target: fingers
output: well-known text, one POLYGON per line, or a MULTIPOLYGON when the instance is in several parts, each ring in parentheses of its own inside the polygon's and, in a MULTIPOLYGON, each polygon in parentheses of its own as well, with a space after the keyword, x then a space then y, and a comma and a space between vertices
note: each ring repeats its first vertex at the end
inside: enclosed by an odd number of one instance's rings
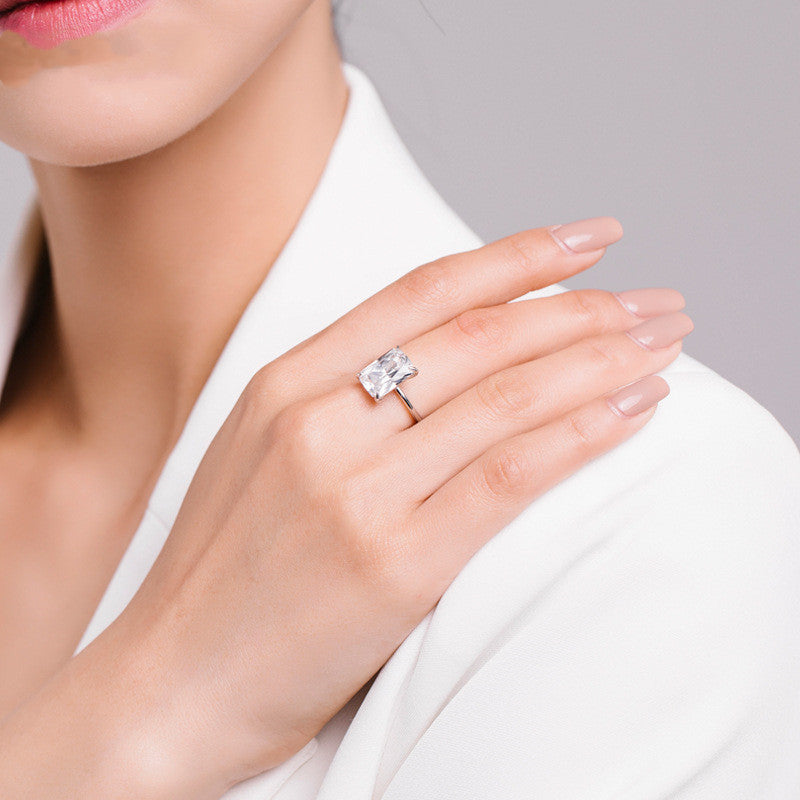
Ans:
POLYGON ((655 404, 669 393, 668 383, 660 376, 650 375, 610 395, 594 399, 543 426, 499 442, 473 461, 440 488, 419 507, 411 519, 415 531, 436 531, 436 536, 420 534, 412 537, 424 551, 427 564, 441 564, 443 585, 447 587, 450 569, 457 571, 482 545, 520 514, 535 499, 598 456, 614 448, 643 427, 655 413, 655 404))
POLYGON ((681 311, 648 319, 627 331, 588 337, 559 351, 490 375, 412 426, 381 444, 388 460, 402 460, 404 476, 402 492, 414 492, 420 502, 469 463, 500 441, 547 423, 598 396, 664 368, 676 358, 681 348, 681 339, 694 328, 690 317, 681 311))
MULTIPOLYGON (((642 322, 644 317, 677 311, 685 307, 684 297, 673 288, 636 290, 624 293, 623 302, 609 291, 586 289, 481 308, 468 309, 446 323, 401 346, 420 373, 402 383, 402 389, 423 417, 428 415, 489 375, 520 363, 536 359, 564 348, 588 336, 629 329, 642 322), (630 312, 629 307, 635 308, 639 314, 630 312)), ((364 393, 364 398, 356 397, 358 414, 365 414, 370 431, 396 433, 409 427, 413 421, 406 408, 393 397, 376 404, 356 382, 351 381, 353 395, 364 393)))
POLYGON ((366 300, 297 348, 297 355, 318 365, 317 374, 322 379, 352 375, 394 345, 411 340, 471 308, 489 306, 509 301, 530 291, 550 285, 590 267, 602 257, 605 247, 622 237, 622 227, 614 217, 598 217, 562 226, 550 226, 574 247, 591 248, 580 252, 572 252, 544 227, 517 233, 472 251, 448 256, 414 269, 366 300))

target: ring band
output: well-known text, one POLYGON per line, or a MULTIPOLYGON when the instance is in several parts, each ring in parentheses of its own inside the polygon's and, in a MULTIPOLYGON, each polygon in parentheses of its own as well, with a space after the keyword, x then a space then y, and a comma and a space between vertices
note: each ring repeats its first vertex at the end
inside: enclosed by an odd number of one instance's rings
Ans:
POLYGON ((415 421, 416 422, 420 422, 422 418, 413 406, 408 398, 405 394, 400 388, 399 385, 395 385, 394 390, 401 399, 411 414, 415 421))
POLYGON ((404 392, 399 388, 399 384, 403 381, 418 374, 418 369, 413 365, 408 357, 399 347, 395 346, 366 366, 358 373, 357 377, 366 391, 376 402, 395 390, 416 422, 420 422, 422 418, 404 392))

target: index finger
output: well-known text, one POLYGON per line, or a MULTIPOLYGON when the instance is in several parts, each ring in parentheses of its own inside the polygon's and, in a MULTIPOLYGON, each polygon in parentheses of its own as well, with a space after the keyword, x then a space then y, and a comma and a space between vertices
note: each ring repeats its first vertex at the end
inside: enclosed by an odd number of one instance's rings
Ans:
POLYGON ((576 274, 595 264, 604 254, 606 246, 619 240, 624 232, 620 223, 615 217, 596 217, 561 225, 553 225, 519 232, 471 251, 446 256, 411 270, 355 307, 301 345, 304 359, 316 357, 317 377, 337 377, 356 371, 398 343, 410 340, 448 321, 469 308, 497 305, 576 274), (335 361, 325 356, 336 353, 335 361))

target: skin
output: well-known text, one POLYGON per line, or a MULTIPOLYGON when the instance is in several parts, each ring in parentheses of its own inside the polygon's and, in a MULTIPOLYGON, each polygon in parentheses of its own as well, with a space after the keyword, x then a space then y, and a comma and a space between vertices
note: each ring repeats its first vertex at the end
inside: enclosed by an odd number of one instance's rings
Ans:
MULTIPOLYGON (((346 105, 346 90, 326 4, 242 2, 158 1, 142 16, 118 31, 70 43, 69 56, 88 49, 93 58, 69 68, 44 66, 22 83, 0 89, 0 138, 27 154, 37 183, 48 241, 54 289, 40 304, 32 325, 16 353, 0 409, 0 645, 16 656, 0 666, 0 719, 70 657, 139 521, 156 478, 234 324, 290 234, 322 170, 346 105), (134 55, 96 63, 97 38, 134 55), (167 45, 188 40, 197 51, 167 45)), ((0 53, 17 53, 26 44, 14 33, 0 35, 0 53)), ((65 60, 61 47, 46 51, 25 48, 43 61, 65 60)))
POLYGON ((236 320, 288 237, 316 183, 341 121, 347 94, 325 2, 163 1, 106 40, 125 55, 37 71, 0 91, 0 138, 28 155, 39 189, 52 273, 13 360, 0 411, 0 647, 21 655, 0 672, 0 796, 7 798, 217 798, 234 784, 277 764, 302 747, 376 672, 435 603, 470 556, 545 490, 646 425, 654 409, 629 418, 614 413, 603 396, 670 364, 692 326, 679 293, 664 289, 657 312, 671 315, 673 343, 649 350, 624 333, 643 321, 606 292, 584 291, 508 304, 509 300, 593 266, 606 249, 570 255, 542 227, 416 269, 255 374, 208 450, 157 563, 124 613, 75 659, 70 657, 143 512, 149 492, 236 320), (398 342, 420 368, 413 396, 428 412, 415 426, 400 402, 373 403, 352 376, 378 353, 386 339, 398 342), (163 44, 184 35, 205 45, 201 60, 163 44), (312 384, 297 379, 299 363, 333 365, 312 384), (392 518, 375 518, 371 497, 392 492, 392 518), (31 598, 29 585, 48 587, 31 598))

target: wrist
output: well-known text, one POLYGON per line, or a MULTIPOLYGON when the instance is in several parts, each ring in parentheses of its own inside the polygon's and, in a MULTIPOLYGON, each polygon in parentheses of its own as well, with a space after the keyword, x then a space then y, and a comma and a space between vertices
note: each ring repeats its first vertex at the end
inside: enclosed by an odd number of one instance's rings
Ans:
POLYGON ((138 736, 126 746, 147 768, 151 786, 174 786, 169 798, 188 797, 219 797, 233 785, 287 762, 309 744, 309 737, 287 725, 279 725, 281 703, 270 704, 270 692, 283 683, 265 667, 265 672, 273 678, 248 697, 247 680, 235 678, 240 663, 226 647, 205 651, 201 631, 187 631, 183 619, 167 610, 153 615, 140 596, 141 603, 132 602, 118 619, 90 646, 101 646, 109 655, 105 658, 114 664, 111 668, 128 687, 128 692, 139 700, 134 720, 138 736))
POLYGON ((214 744, 226 734, 222 728, 210 726, 200 700, 207 695, 191 686, 191 674, 178 650, 160 643, 154 628, 141 636, 137 627, 128 623, 124 613, 73 660, 78 667, 87 670, 82 681, 93 685, 91 702, 98 710, 113 709, 113 716, 106 713, 96 716, 106 745, 99 758, 119 785, 136 788, 123 795, 142 800, 201 800, 220 797, 230 785, 225 767, 217 757, 214 744))
POLYGON ((183 738, 175 715, 162 704, 153 683, 158 674, 147 669, 148 658, 133 657, 128 647, 120 649, 116 631, 109 630, 72 659, 37 692, 10 715, 0 725, 0 797, 10 800, 45 796, 52 800, 80 797, 84 800, 124 800, 168 800, 218 798, 227 788, 219 785, 208 765, 192 761, 192 742, 183 738))

